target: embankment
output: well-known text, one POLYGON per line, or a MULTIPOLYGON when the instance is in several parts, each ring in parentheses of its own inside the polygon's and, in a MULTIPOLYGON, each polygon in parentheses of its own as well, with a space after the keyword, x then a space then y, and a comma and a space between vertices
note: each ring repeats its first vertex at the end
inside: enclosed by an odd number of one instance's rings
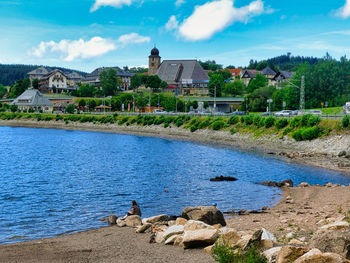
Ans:
POLYGON ((66 122, 62 120, 39 121, 35 119, 14 119, 10 120, 0 120, 0 126, 41 128, 60 129, 90 131, 106 132, 156 137, 197 142, 222 146, 239 148, 245 150, 257 151, 271 155, 275 155, 290 161, 303 163, 309 165, 340 171, 350 172, 350 156, 345 155, 341 157, 338 156, 340 152, 345 151, 346 153, 350 152, 350 136, 346 133, 338 135, 325 136, 311 141, 303 141, 297 142, 288 136, 282 136, 278 134, 267 134, 256 136, 252 133, 247 132, 243 133, 238 132, 231 134, 229 130, 225 129, 217 131, 210 129, 199 129, 193 132, 188 129, 174 125, 165 128, 159 125, 148 125, 142 126, 135 124, 129 125, 114 123, 73 122, 74 121, 66 122))

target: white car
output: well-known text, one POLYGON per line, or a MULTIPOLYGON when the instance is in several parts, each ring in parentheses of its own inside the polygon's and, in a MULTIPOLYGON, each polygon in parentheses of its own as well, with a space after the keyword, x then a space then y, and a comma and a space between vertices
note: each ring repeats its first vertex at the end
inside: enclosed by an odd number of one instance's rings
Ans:
POLYGON ((322 115, 322 111, 320 110, 310 110, 305 113, 310 114, 320 116, 322 115))
POLYGON ((283 117, 288 117, 292 116, 292 111, 290 110, 283 110, 274 114, 276 115, 274 116, 283 117))
POLYGON ((168 112, 160 110, 158 109, 156 109, 152 111, 154 112, 152 113, 157 114, 164 114, 168 112))

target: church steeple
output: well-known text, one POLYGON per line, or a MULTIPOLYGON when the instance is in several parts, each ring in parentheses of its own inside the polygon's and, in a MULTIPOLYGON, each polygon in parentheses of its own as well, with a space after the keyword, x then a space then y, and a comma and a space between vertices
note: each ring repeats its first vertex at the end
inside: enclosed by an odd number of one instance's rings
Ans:
POLYGON ((151 55, 149 57, 149 65, 148 74, 151 75, 156 75, 159 67, 161 63, 161 57, 159 55, 159 51, 156 47, 156 45, 154 45, 154 47, 151 51, 151 55))

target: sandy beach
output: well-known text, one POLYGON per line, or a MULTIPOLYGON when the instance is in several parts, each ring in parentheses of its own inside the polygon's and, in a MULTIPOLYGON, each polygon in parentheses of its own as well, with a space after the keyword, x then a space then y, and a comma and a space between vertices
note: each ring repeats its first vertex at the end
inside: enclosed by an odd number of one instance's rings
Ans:
MULTIPOLYGON (((122 262, 189 262, 214 262, 210 255, 204 253, 202 249, 184 250, 183 248, 161 244, 149 244, 150 234, 136 234, 134 228, 120 228, 116 226, 111 226, 59 237, 5 245, 0 245, 0 262, 122 262)), ((274 234, 280 243, 288 242, 284 237, 289 233, 293 233, 294 237, 308 241, 319 227, 327 222, 348 216, 350 209, 350 194, 349 187, 341 186, 327 187, 312 186, 308 187, 283 188, 283 199, 276 206, 269 209, 264 214, 251 214, 227 218, 228 226, 240 231, 253 231, 264 227, 274 234)))

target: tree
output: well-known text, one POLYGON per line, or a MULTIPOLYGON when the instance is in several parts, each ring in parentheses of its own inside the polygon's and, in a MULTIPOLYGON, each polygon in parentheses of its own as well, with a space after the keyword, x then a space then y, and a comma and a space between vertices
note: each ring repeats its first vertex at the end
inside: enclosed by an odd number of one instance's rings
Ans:
POLYGON ((204 62, 200 61, 199 60, 199 64, 204 68, 202 69, 206 70, 216 71, 223 68, 222 65, 218 64, 217 65, 215 60, 208 60, 204 62))
POLYGON ((147 106, 148 102, 148 98, 143 95, 143 93, 141 93, 136 99, 136 106, 141 110, 145 108, 147 106))
POLYGON ((163 81, 160 83, 160 89, 162 89, 163 90, 168 88, 169 86, 167 82, 163 81))
POLYGON ((96 101, 93 99, 91 100, 88 101, 89 106, 88 104, 89 108, 90 111, 92 109, 93 110, 97 105, 96 101))
POLYGON ((232 65, 228 65, 225 69, 235 69, 236 67, 232 65))
POLYGON ((24 79, 22 80, 18 80, 15 85, 12 86, 10 90, 10 93, 9 98, 13 98, 17 97, 23 93, 24 91, 30 87, 30 80, 28 79, 24 79))
POLYGON ((211 74, 208 86, 209 91, 209 95, 212 97, 216 96, 217 97, 221 97, 221 94, 225 84, 222 74, 211 74))
POLYGON ((0 98, 3 98, 4 96, 7 92, 7 88, 0 84, 0 98))
POLYGON ((69 104, 66 108, 66 112, 70 114, 74 114, 75 110, 75 105, 73 104, 69 104))
POLYGON ((104 95, 107 96, 112 96, 116 94, 122 84, 122 80, 117 76, 117 70, 113 68, 103 70, 99 75, 100 79, 100 86, 102 87, 104 95))
POLYGON ((96 91, 96 90, 95 86, 88 84, 79 84, 79 86, 77 92, 77 96, 82 97, 93 97, 95 95, 96 91))
POLYGON ((142 81, 142 75, 140 74, 136 74, 132 76, 131 79, 130 85, 130 89, 134 89, 133 90, 138 88, 143 84, 142 81))
POLYGON ((79 106, 80 108, 84 108, 86 105, 86 101, 84 99, 80 99, 79 102, 79 106))
POLYGON ((39 79, 35 78, 36 79, 32 80, 32 87, 35 89, 39 89, 39 79))
POLYGON ((152 75, 148 77, 146 83, 146 87, 151 88, 153 92, 155 92, 159 91, 159 88, 162 81, 157 75, 152 75))
POLYGON ((18 110, 18 106, 14 104, 10 106, 11 113, 12 112, 17 112, 18 110))
POLYGON ((224 92, 226 96, 235 96, 243 94, 244 88, 245 90, 245 86, 242 81, 238 80, 234 80, 236 81, 228 83, 225 85, 224 92))
POLYGON ((248 83, 247 91, 250 93, 262 87, 264 87, 268 85, 268 79, 264 76, 260 74, 256 74, 256 77, 250 81, 249 85, 248 83))

